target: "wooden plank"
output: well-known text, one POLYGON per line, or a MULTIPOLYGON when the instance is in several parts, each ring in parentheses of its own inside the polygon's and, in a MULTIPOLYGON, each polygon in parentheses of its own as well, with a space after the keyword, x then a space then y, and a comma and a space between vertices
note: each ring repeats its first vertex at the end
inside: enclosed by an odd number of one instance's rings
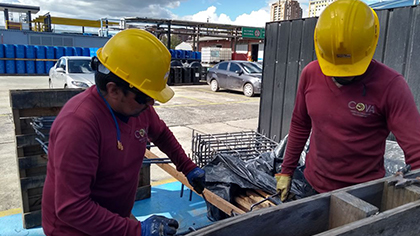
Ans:
POLYGON ((38 167, 42 167, 47 165, 48 158, 47 154, 41 154, 39 155, 32 156, 20 157, 18 159, 18 166, 20 170, 24 169, 28 169, 38 167))
POLYGON ((270 137, 271 121, 272 114, 271 105, 273 100, 274 90, 274 82, 276 74, 276 64, 277 64, 275 51, 277 50, 278 24, 277 22, 267 23, 265 34, 266 36, 264 50, 263 72, 262 87, 262 93, 260 96, 260 106, 258 124, 258 132, 270 137))
POLYGON ((16 144, 17 148, 20 148, 29 146, 40 145, 40 144, 36 139, 36 138, 43 142, 44 142, 48 141, 49 137, 49 134, 45 134, 44 133, 45 137, 42 137, 34 133, 30 134, 28 134, 16 135, 16 144))
POLYGON ((247 197, 243 195, 238 195, 240 196, 235 196, 234 199, 235 205, 245 212, 248 212, 250 209, 252 204, 247 197))
POLYGON ((151 196, 151 185, 146 185, 144 186, 138 187, 136 192, 135 201, 140 200, 148 198, 152 197, 151 196))
MULTIPOLYGON (((266 199, 255 192, 247 189, 246 194, 253 202, 254 203, 260 202, 266 199)), ((271 201, 267 200, 260 204, 262 209, 263 208, 267 207, 276 206, 271 201)), ((256 208, 258 208, 257 206, 256 208)))
MULTIPOLYGON (((205 200, 218 208, 224 212, 229 215, 236 214, 244 214, 245 212, 217 195, 206 189, 205 188, 202 194, 204 196, 205 200)), ((183 184, 189 188, 194 191, 192 186, 189 183, 185 176, 181 173, 177 171, 174 167, 169 164, 155 164, 158 166, 169 174, 171 175, 183 184)), ((161 158, 148 150, 146 150, 145 157, 148 158, 161 158)))
POLYGON ((53 116, 57 116, 60 111, 62 107, 50 107, 46 108, 41 108, 25 109, 21 109, 19 113, 20 113, 20 117, 34 117, 53 116))
POLYGON ((26 169, 26 177, 41 176, 46 175, 47 166, 38 166, 40 167, 29 168, 31 169, 26 169))
POLYGON ((373 181, 356 185, 343 189, 342 190, 373 205, 380 209, 380 211, 382 211, 381 207, 384 188, 383 180, 375 180, 377 181, 373 181))
POLYGON ((344 226, 327 231, 317 235, 318 236, 330 236, 334 235, 347 236, 358 236, 362 235, 377 236, 407 236, 420 235, 419 219, 420 213, 420 201, 415 201, 388 211, 383 212, 365 219, 348 224, 344 226))
POLYGON ((41 210, 37 210, 37 211, 30 212, 28 213, 24 213, 22 214, 23 222, 23 227, 26 229, 28 229, 40 226, 42 221, 41 210))
POLYGON ((35 145, 37 146, 27 146, 20 148, 18 148, 18 150, 22 150, 22 154, 21 154, 17 157, 32 156, 46 154, 40 145, 35 145))
POLYGON ((36 188, 44 186, 44 182, 46 177, 46 175, 42 176, 37 176, 21 178, 20 180, 21 184, 21 190, 24 191, 25 191, 31 188, 36 188))
POLYGON ((145 164, 143 163, 142 167, 139 174, 139 182, 138 187, 146 186, 150 185, 150 164, 145 164))
POLYGON ((35 90, 31 89, 32 90, 10 90, 10 101, 12 109, 25 109, 42 108, 61 107, 71 98, 79 93, 85 91, 82 89, 39 89, 35 90))
POLYGON ((408 186, 404 188, 397 188, 392 185, 388 185, 385 181, 384 186, 384 193, 382 202, 381 211, 384 211, 395 208, 413 201, 420 199, 420 188, 417 186, 408 186))
POLYGON ((42 194, 38 194, 40 195, 35 195, 29 196, 28 200, 29 202, 29 208, 30 212, 38 210, 41 210, 42 194))
POLYGON ((378 208, 352 195, 345 192, 340 192, 332 195, 331 198, 330 213, 329 220, 330 228, 334 228, 368 217, 377 213, 379 210, 378 208))
POLYGON ((260 209, 257 211, 252 211, 245 214, 222 220, 204 228, 188 234, 190 236, 209 236, 230 235, 253 236, 305 236, 313 235, 328 230, 328 223, 330 199, 330 193, 325 193, 294 201, 278 205, 278 206, 260 209))

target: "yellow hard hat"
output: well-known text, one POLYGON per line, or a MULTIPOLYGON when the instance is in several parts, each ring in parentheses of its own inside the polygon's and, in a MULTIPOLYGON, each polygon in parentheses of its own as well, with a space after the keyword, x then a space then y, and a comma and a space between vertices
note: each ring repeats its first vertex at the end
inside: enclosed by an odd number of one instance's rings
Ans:
POLYGON ((103 47, 98 49, 97 56, 100 62, 109 70, 120 78, 124 80, 132 86, 154 99, 160 102, 164 103, 170 100, 174 95, 174 91, 166 84, 169 76, 171 55, 166 47, 153 35, 145 30, 137 29, 127 29, 118 33, 109 40, 103 47))
POLYGON ((345 77, 357 76, 365 73, 373 57, 379 37, 379 21, 377 16, 373 9, 360 0, 337 0, 324 9, 319 18, 315 28, 314 39, 317 58, 322 71, 326 76, 345 77))

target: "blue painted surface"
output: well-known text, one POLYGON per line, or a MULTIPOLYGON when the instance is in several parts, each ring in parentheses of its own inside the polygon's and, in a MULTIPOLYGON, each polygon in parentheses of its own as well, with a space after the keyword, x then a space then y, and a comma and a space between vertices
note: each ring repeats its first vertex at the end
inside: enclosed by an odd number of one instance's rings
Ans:
MULTIPOLYGON (((33 59, 36 58, 35 55, 35 47, 32 45, 25 45, 25 58, 33 59)), ((25 62, 26 68, 26 73, 31 74, 35 74, 36 72, 35 65, 35 61, 27 61, 25 62)))
MULTIPOLYGON (((46 47, 44 46, 35 46, 36 56, 37 59, 45 59, 46 57, 46 47)), ((35 66, 36 64, 36 73, 39 74, 45 74, 45 61, 36 61, 35 66)))
POLYGON ((63 56, 64 56, 64 47, 55 47, 56 53, 56 58, 54 59, 58 59, 63 56))
POLYGON ((65 56, 74 56, 74 48, 72 47, 64 47, 64 52, 65 56))
POLYGON ((85 56, 90 56, 90 48, 82 48, 82 55, 85 56))
POLYGON ((74 47, 74 55, 77 56, 83 56, 83 49, 80 47, 74 47))
MULTIPOLYGON (((0 74, 4 74, 6 71, 5 65, 5 61, 4 60, 0 60, 0 74)), ((4 46, 3 44, 0 44, 0 58, 4 58, 5 57, 4 46)))
MULTIPOLYGON (((15 58, 16 54, 15 53, 15 45, 13 44, 4 44, 5 52, 5 58, 15 58)), ((15 65, 16 65, 14 60, 7 60, 5 63, 5 72, 8 74, 14 74, 16 73, 16 69, 15 65)))
MULTIPOLYGON (((138 201, 135 202, 132 212, 135 217, 139 220, 142 221, 152 215, 161 215, 176 219, 180 225, 178 233, 187 232, 190 226, 196 229, 212 224, 213 223, 206 218, 207 210, 206 205, 203 199, 194 193, 190 202, 189 199, 190 190, 184 186, 183 197, 180 197, 181 183, 179 182, 174 182, 152 187, 151 194, 151 198, 138 201)), ((23 229, 22 216, 21 214, 16 214, 3 217, 0 217, 0 236, 18 236, 22 235, 35 236, 45 236, 41 227, 29 229, 23 229)))

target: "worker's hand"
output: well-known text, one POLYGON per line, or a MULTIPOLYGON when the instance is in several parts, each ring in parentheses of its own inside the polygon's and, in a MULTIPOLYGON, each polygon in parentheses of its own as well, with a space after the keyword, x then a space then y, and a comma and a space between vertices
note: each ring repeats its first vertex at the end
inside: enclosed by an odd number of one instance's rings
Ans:
POLYGON ((176 234, 177 229, 179 226, 178 222, 176 220, 167 218, 163 216, 160 216, 154 215, 141 222, 141 236, 172 236, 176 234))
POLYGON ((202 169, 198 167, 197 167, 190 171, 186 176, 189 182, 197 193, 201 194, 203 191, 205 187, 205 171, 202 169))
POLYGON ((281 192, 281 196, 280 198, 283 203, 286 200, 290 190, 291 180, 291 176, 286 174, 276 174, 275 176, 277 183, 276 188, 278 192, 281 192))

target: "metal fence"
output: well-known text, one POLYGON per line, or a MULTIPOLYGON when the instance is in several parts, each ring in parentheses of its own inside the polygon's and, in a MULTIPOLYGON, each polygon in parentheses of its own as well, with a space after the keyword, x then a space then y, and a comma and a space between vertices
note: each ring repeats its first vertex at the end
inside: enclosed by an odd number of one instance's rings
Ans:
MULTIPOLYGON (((259 124, 258 128, 259 132, 278 141, 288 133, 292 114, 299 77, 304 67, 311 61, 316 59, 313 36, 317 18, 307 18, 295 20, 267 23, 265 31, 265 46, 263 68, 262 92, 260 102, 259 124)), ((402 74, 406 79, 413 93, 417 105, 420 110, 420 73, 416 71, 420 69, 420 6, 414 6, 376 11, 380 22, 380 35, 374 58, 384 63, 402 74)))

